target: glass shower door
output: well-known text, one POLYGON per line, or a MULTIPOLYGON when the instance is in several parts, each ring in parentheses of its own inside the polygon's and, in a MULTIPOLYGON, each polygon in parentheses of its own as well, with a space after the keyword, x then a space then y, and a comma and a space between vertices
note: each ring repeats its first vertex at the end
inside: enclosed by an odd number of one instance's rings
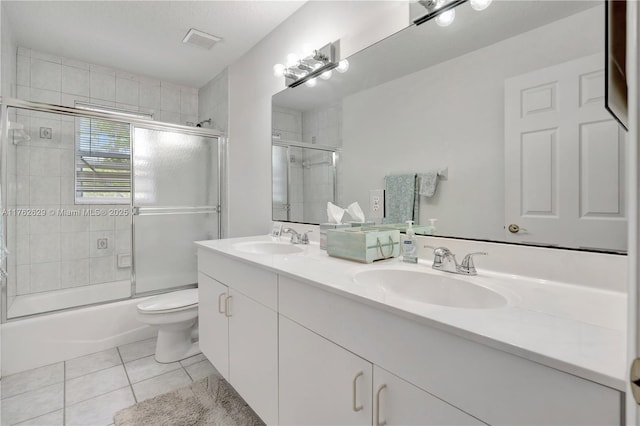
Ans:
POLYGON ((215 239, 219 237, 219 185, 218 138, 178 133, 174 131, 135 127, 132 154, 133 158, 134 256, 134 287, 137 295, 197 284, 197 267, 196 248, 193 242, 199 240, 215 239))
POLYGON ((288 147, 273 145, 272 148, 272 219, 275 221, 286 221, 290 220, 289 215, 290 210, 288 189, 289 185, 289 158, 288 147))

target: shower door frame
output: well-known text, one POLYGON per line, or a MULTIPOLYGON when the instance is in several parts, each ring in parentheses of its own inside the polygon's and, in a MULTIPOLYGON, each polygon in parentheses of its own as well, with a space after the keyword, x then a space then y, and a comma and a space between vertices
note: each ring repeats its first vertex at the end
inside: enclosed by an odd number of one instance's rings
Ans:
MULTIPOLYGON (((132 132, 135 126, 154 130, 179 132, 183 134, 193 135, 215 139, 217 146, 217 203, 215 207, 217 214, 217 226, 218 238, 222 238, 222 225, 223 213, 222 202, 226 196, 226 163, 227 139, 225 134, 217 130, 186 126, 139 118, 70 107, 28 101, 7 97, 0 97, 0 183, 4 184, 1 193, 2 208, 6 208, 8 193, 6 189, 6 183, 8 168, 7 150, 9 141, 9 131, 8 127, 9 117, 9 108, 17 108, 32 111, 67 115, 75 117, 85 117, 103 119, 130 124, 132 132)), ((7 318, 8 298, 8 276, 2 276, 0 282, 0 304, 1 310, 0 323, 4 323, 88 307, 143 297, 174 290, 178 288, 166 289, 136 295, 135 288, 135 257, 132 263, 130 279, 131 283, 131 295, 123 299, 117 299, 60 309, 13 318, 7 318)), ((2 220, 3 239, 1 243, 6 246, 8 231, 7 220, 2 220)), ((134 244, 133 211, 130 216, 131 220, 131 242, 132 258, 134 253, 134 244)), ((7 271, 8 262, 6 257, 2 262, 2 268, 7 271)), ((133 195, 129 205, 133 208, 133 195)))
MULTIPOLYGON (((338 203, 338 168, 340 163, 341 147, 337 147, 318 144, 311 144, 297 141, 281 139, 272 139, 272 150, 274 146, 283 147, 287 149, 287 202, 289 207, 290 205, 290 188, 291 184, 290 155, 290 148, 295 147, 304 149, 328 152, 332 153, 331 161, 332 173, 332 178, 333 182, 332 187, 333 203, 338 203)), ((287 221, 294 223, 308 223, 304 221, 292 221, 291 217, 290 206, 287 210, 287 221)), ((272 220, 276 220, 273 217, 273 192, 272 195, 272 220)), ((271 179, 273 187, 273 171, 272 173, 271 179)))

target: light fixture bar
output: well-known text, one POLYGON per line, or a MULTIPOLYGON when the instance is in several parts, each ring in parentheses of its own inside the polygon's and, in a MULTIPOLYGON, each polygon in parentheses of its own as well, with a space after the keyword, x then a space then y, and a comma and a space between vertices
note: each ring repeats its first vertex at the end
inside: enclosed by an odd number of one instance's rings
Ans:
POLYGON ((304 83, 320 75, 325 72, 337 67, 335 48, 334 43, 330 43, 315 51, 314 50, 313 54, 299 60, 297 64, 284 70, 284 75, 286 79, 286 85, 292 88, 304 83), (302 71, 305 75, 299 76, 302 71), (316 67, 315 65, 321 65, 316 67))
POLYGON ((415 25, 420 25, 428 21, 449 10, 454 8, 467 1, 468 0, 452 0, 447 2, 441 6, 437 8, 438 1, 434 0, 419 0, 418 3, 425 7, 428 13, 418 18, 413 21, 415 25))

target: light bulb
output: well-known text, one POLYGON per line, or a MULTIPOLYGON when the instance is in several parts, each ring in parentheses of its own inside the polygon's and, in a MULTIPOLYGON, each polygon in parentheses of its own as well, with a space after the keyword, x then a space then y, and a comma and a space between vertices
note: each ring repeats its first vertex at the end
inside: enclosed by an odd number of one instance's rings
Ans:
POLYGON ((349 68, 349 64, 348 60, 344 59, 339 62, 337 68, 336 66, 336 71, 342 73, 346 72, 349 68))
POLYGON ((314 50, 311 46, 310 44, 304 44, 302 49, 302 53, 304 57, 306 57, 313 56, 314 52, 314 50))
POLYGON ((325 80, 327 80, 331 78, 332 74, 332 70, 328 70, 321 74, 320 77, 321 78, 325 80))
POLYGON ((275 77, 282 77, 286 68, 283 64, 277 64, 273 66, 273 72, 275 77))
POLYGON ((455 9, 450 9, 438 15, 435 19, 436 24, 442 27, 444 27, 448 26, 454 21, 455 17, 455 9))
POLYGON ((289 69, 289 67, 294 67, 298 64, 299 58, 295 53, 289 53, 287 56, 287 60, 286 65, 289 69))
POLYGON ((305 85, 309 87, 312 87, 316 86, 317 82, 317 78, 313 78, 305 82, 305 85))
POLYGON ((470 0, 470 4, 473 9, 477 11, 481 11, 487 8, 492 2, 492 0, 470 0))

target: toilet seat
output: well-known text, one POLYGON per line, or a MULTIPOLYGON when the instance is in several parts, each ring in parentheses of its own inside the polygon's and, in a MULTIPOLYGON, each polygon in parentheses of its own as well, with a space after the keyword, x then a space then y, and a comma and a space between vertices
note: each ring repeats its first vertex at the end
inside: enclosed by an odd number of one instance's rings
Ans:
POLYGON ((198 289, 188 289, 154 296, 144 301, 140 302, 137 306, 138 312, 146 314, 157 314, 175 312, 192 308, 198 304, 198 289))

